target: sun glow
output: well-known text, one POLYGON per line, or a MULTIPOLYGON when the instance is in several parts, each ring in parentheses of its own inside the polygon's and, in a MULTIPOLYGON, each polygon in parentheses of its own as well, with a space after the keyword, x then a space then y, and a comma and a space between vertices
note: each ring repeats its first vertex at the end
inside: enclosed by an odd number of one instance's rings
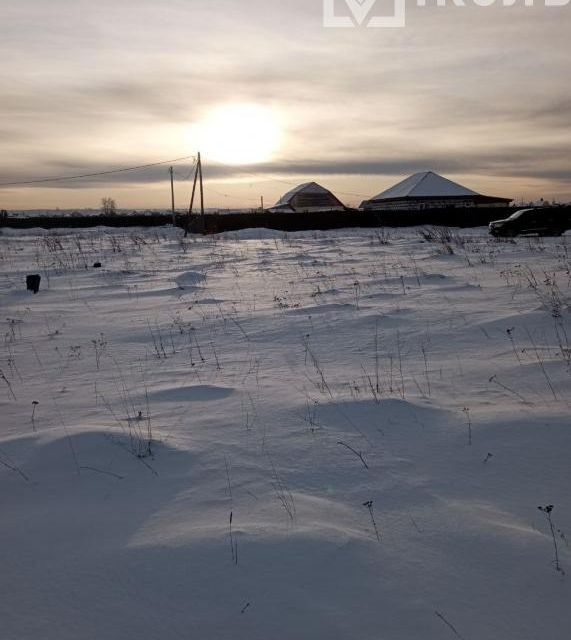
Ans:
POLYGON ((271 109, 254 104, 228 104, 216 108, 209 112, 205 119, 192 127, 190 133, 191 144, 212 160, 228 164, 241 165, 261 163, 271 159, 280 146, 282 135, 281 127, 277 116, 271 109))

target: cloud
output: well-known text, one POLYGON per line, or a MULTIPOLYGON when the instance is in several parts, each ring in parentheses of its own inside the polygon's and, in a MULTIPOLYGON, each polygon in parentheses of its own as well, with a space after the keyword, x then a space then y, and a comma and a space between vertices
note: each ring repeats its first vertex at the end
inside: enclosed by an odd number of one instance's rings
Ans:
MULTIPOLYGON (((0 133, 4 152, 0 158, 0 182, 70 173, 82 173, 179 156, 196 150, 183 132, 213 106, 225 102, 253 101, 273 107, 283 119, 286 143, 274 163, 248 168, 262 177, 341 176, 348 187, 362 176, 400 176, 430 167, 443 173, 497 176, 526 191, 532 178, 565 192, 571 166, 571 90, 565 81, 571 48, 564 11, 539 7, 453 7, 409 8, 407 29, 387 30, 362 29, 330 30, 321 28, 321 2, 264 0, 166 0, 160 4, 149 0, 93 1, 32 0, 4 7, 0 36, 0 83, 0 133)), ((164 179, 164 171, 148 171, 73 183, 73 189, 135 184, 139 193, 164 179)), ((219 180, 244 179, 244 170, 208 165, 209 175, 219 180)), ((24 206, 29 189, 11 196, 24 206)))
MULTIPOLYGON (((324 158, 306 159, 302 161, 264 163, 250 166, 232 166, 213 163, 205 165, 205 172, 208 179, 218 181, 248 178, 259 180, 273 179, 281 176, 314 178, 328 176, 388 176, 401 177, 415 172, 429 169, 452 175, 466 174, 486 176, 533 178, 549 179, 555 182, 567 182, 571 175, 571 159, 567 150, 552 151, 544 150, 542 166, 538 168, 538 151, 534 148, 522 148, 512 152, 474 154, 468 152, 454 157, 446 153, 430 155, 419 155, 413 152, 388 159, 372 159, 355 156, 349 159, 332 161, 324 158)), ((36 188, 91 188, 95 185, 141 185, 166 182, 168 165, 164 165, 130 171, 51 183, 32 185, 36 188)), ((49 172, 40 177, 50 178, 108 171, 123 168, 104 163, 59 161, 51 163, 49 172)), ((4 171, 2 183, 34 179, 25 168, 4 171)), ((186 162, 177 164, 176 170, 179 180, 192 171, 192 165, 186 162)))

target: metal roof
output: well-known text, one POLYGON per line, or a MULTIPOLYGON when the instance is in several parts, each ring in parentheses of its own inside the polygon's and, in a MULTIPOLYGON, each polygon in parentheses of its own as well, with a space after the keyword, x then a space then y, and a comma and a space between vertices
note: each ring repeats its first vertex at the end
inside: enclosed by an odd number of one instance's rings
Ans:
POLYGON ((442 197, 457 197, 476 196, 480 194, 431 171, 427 171, 412 175, 394 186, 372 198, 373 201, 403 198, 442 197))

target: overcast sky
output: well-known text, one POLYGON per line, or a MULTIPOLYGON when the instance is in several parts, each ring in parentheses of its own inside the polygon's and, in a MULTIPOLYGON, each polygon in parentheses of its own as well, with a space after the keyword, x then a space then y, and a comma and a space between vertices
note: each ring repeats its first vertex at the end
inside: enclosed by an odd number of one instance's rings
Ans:
MULTIPOLYGON (((571 7, 479 7, 466 0, 467 7, 407 6, 407 27, 399 29, 324 29, 322 0, 0 0, 0 182, 89 172, 191 155, 197 151, 191 127, 221 105, 247 103, 269 108, 282 128, 281 146, 270 160, 253 166, 226 167, 204 159, 208 206, 253 206, 262 194, 271 203, 293 184, 314 179, 337 192, 350 205, 375 194, 415 171, 432 169, 484 193, 516 198, 571 199, 571 95, 569 65, 571 57, 571 7)), ((166 166, 144 171, 59 185, 0 189, 0 208, 97 207, 102 196, 114 196, 121 207, 169 206, 166 166)), ((177 195, 181 206, 188 200, 187 164, 177 168, 177 195)), ((388 12, 388 0, 379 0, 373 12, 388 12)))

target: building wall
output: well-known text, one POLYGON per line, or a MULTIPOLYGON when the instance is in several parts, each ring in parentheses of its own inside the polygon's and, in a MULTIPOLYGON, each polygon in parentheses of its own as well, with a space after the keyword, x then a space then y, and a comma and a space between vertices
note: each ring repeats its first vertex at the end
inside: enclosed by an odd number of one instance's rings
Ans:
POLYGON ((387 202, 380 201, 374 202, 370 202, 363 207, 367 210, 412 211, 418 211, 430 209, 438 209, 457 208, 461 209, 472 208, 505 208, 509 206, 508 202, 486 203, 480 203, 474 200, 458 199, 460 200, 448 199, 413 200, 404 199, 399 201, 387 202))

